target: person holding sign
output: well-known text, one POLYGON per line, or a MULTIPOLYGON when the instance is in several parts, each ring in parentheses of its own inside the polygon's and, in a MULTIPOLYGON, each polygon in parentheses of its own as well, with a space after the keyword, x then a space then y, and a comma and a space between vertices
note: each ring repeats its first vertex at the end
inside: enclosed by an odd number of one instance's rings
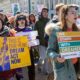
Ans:
MULTIPOLYGON (((78 29, 76 25, 77 13, 77 6, 72 4, 68 5, 64 5, 60 10, 60 18, 59 16, 60 20, 60 23, 55 25, 55 27, 54 27, 52 32, 49 38, 48 46, 47 53, 48 57, 51 58, 53 66, 54 76, 54 80, 77 80, 77 76, 75 71, 74 66, 71 59, 67 59, 67 60, 60 56, 59 52, 59 48, 58 43, 56 32, 71 31, 78 31, 78 29)), ((76 61, 77 63, 77 60, 76 61)))
POLYGON ((15 34, 15 32, 7 27, 8 26, 5 26, 3 21, 4 20, 0 19, 0 37, 4 37, 3 42, 3 46, 1 47, 0 56, 0 79, 3 80, 9 80, 14 79, 15 71, 16 70, 10 70, 10 68, 9 55, 7 53, 8 47, 7 42, 6 44, 7 38, 5 37, 14 36, 15 34))
MULTIPOLYGON (((27 25, 26 15, 25 17, 25 15, 21 13, 22 14, 20 14, 16 17, 16 21, 14 22, 16 22, 15 27, 16 32, 17 30, 17 34, 19 32, 28 32, 33 30, 27 25)), ((29 80, 35 80, 35 70, 34 59, 32 51, 32 48, 30 48, 30 54, 31 62, 31 66, 28 66, 28 72, 29 80)), ((16 76, 17 80, 21 80, 23 78, 22 69, 23 68, 19 68, 18 70, 17 68, 17 75, 16 76)), ((24 36, 24 35, 23 34, 23 36, 24 36)), ((27 35, 26 34, 26 36, 27 36, 27 35)))

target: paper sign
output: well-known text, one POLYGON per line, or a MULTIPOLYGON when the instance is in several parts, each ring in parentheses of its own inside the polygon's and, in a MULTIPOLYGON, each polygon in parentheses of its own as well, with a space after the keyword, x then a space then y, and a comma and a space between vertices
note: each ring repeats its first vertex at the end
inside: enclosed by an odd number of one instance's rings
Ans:
POLYGON ((66 59, 73 58, 80 57, 80 32, 59 32, 58 31, 57 36, 58 41, 59 49, 61 56, 62 56, 66 59))
POLYGON ((37 39, 27 42, 29 43, 29 47, 35 46, 39 45, 39 40, 37 39))
POLYGON ((39 44, 39 40, 35 38, 38 36, 38 32, 36 31, 30 31, 28 32, 19 32, 15 35, 18 36, 27 36, 28 38, 29 43, 28 41, 29 44, 29 47, 34 46, 40 45, 39 44))
POLYGON ((0 37, 0 71, 4 71, 8 70, 22 67, 29 66, 31 65, 30 55, 29 52, 28 41, 27 37, 23 36, 24 37, 0 37))

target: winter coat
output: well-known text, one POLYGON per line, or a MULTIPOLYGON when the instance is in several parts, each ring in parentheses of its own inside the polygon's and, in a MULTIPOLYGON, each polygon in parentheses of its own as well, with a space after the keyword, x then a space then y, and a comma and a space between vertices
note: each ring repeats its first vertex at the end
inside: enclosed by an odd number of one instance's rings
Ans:
POLYGON ((46 42, 45 41, 44 35, 45 37, 45 31, 44 30, 46 25, 49 20, 48 18, 44 19, 46 18, 40 18, 39 21, 36 22, 35 26, 35 30, 37 30, 39 35, 39 37, 38 37, 40 41, 40 45, 46 46, 45 45, 46 42))
POLYGON ((57 39, 56 32, 61 32, 62 31, 57 25, 53 30, 49 38, 48 46, 47 51, 47 56, 51 58, 52 60, 53 58, 52 62, 54 74, 54 80, 77 80, 75 70, 73 65, 71 59, 66 60, 64 63, 60 63, 54 59, 56 59, 56 58, 59 54, 59 49, 57 39))

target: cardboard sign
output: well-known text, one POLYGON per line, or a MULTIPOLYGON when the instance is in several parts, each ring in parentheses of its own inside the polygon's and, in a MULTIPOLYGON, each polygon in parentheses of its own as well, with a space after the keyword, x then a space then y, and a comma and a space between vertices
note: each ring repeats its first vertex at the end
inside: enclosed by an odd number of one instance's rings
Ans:
POLYGON ((58 41, 59 49, 61 56, 62 56, 66 59, 73 58, 80 57, 80 32, 59 32, 58 31, 57 36, 58 41))
POLYGON ((8 70, 22 67, 29 66, 31 65, 30 54, 29 55, 28 41, 27 37, 23 36, 24 37, 0 37, 0 71, 4 71, 8 70))

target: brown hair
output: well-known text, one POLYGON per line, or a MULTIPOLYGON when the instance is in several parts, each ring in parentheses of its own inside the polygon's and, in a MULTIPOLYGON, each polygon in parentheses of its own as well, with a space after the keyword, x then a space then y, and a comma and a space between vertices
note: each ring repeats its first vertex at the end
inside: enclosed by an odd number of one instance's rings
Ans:
MULTIPOLYGON (((60 13, 60 18, 62 30, 64 31, 68 30, 67 29, 66 16, 70 8, 73 7, 76 9, 76 6, 75 6, 71 4, 72 5, 65 5, 61 8, 60 13)), ((75 31, 79 30, 78 29, 75 23, 72 25, 72 30, 75 31)))
POLYGON ((30 14, 29 17, 29 22, 31 23, 32 22, 30 18, 32 15, 34 18, 33 22, 35 23, 36 21, 35 15, 34 14, 30 14))
POLYGON ((48 8, 43 8, 41 12, 44 10, 46 10, 48 13, 48 8))
POLYGON ((64 4, 62 3, 58 3, 60 4, 57 4, 55 8, 57 12, 58 11, 59 11, 62 6, 64 6, 64 4))
POLYGON ((24 18, 25 22, 25 27, 27 27, 27 18, 25 14, 21 13, 22 14, 17 14, 15 17, 15 27, 14 25, 15 28, 18 27, 19 24, 18 23, 20 17, 22 16, 24 18))

